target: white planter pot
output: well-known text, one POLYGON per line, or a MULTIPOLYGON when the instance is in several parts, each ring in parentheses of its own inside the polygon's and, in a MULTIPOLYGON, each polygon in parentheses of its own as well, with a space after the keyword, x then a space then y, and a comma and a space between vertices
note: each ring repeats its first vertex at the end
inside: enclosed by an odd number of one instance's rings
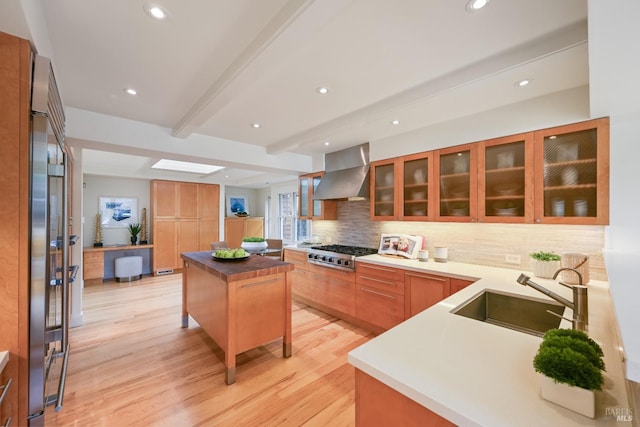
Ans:
POLYGON ((562 383, 555 383, 553 379, 540 374, 541 380, 541 394, 544 399, 590 418, 595 418, 595 391, 572 386, 562 383))
POLYGON ((248 251, 257 251, 268 248, 268 244, 265 240, 264 242, 243 242, 241 243, 241 247, 248 251))
POLYGON ((560 267, 560 261, 543 261, 532 259, 531 264, 533 274, 537 277, 544 278, 552 278, 554 274, 560 267))

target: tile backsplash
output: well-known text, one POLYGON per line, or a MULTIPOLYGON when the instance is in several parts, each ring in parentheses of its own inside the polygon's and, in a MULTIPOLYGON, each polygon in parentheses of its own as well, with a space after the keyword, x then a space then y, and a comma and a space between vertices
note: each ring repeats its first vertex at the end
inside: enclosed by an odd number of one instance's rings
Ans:
POLYGON ((319 236, 322 242, 371 247, 378 247, 381 234, 393 232, 426 236, 428 248, 433 258, 434 245, 448 247, 449 260, 459 262, 531 271, 529 253, 536 251, 552 251, 559 254, 580 252, 589 255, 590 277, 595 280, 607 280, 602 251, 604 244, 604 226, 519 224, 453 223, 401 221, 370 221, 370 201, 340 201, 338 205, 338 221, 313 221, 313 234, 319 236), (505 255, 518 255, 522 258, 520 265, 505 263, 505 255))

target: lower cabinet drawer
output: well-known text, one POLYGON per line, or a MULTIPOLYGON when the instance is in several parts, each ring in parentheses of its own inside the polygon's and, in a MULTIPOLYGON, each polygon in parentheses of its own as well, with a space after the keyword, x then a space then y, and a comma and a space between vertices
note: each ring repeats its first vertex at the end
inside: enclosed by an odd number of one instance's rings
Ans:
POLYGON ((404 295, 387 292, 375 288, 359 285, 356 285, 356 317, 362 320, 385 329, 390 329, 405 320, 405 304, 404 295))

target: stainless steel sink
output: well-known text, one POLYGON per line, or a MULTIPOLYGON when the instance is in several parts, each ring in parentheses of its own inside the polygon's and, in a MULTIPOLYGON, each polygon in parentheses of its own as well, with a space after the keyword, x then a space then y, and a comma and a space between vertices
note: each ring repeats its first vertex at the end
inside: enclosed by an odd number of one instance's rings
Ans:
POLYGON ((481 292, 454 309, 450 312, 458 315, 503 327, 541 337, 549 329, 558 328, 562 319, 547 312, 548 310, 559 315, 563 314, 565 307, 552 301, 545 300, 493 290, 486 289, 481 292))

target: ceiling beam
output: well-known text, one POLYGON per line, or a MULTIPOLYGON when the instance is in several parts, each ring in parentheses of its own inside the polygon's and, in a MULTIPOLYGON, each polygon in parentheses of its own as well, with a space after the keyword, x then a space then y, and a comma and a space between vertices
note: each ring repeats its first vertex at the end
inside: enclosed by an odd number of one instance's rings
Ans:
POLYGON ((234 96, 250 87, 252 81, 259 79, 264 70, 270 68, 264 64, 276 64, 292 50, 300 47, 302 42, 312 35, 330 19, 331 19, 353 0, 334 0, 330 1, 304 0, 289 0, 285 5, 267 25, 212 84, 177 123, 172 129, 172 135, 179 138, 186 138, 198 127, 202 125, 227 104, 234 96))

